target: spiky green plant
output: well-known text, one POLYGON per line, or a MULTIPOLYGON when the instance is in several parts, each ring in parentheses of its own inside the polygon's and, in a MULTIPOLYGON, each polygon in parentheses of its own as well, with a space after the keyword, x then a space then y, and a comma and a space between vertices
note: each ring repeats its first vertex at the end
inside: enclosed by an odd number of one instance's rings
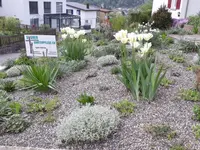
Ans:
POLYGON ((33 88, 31 89, 42 91, 47 91, 51 89, 56 91, 56 85, 55 87, 56 79, 56 78, 58 74, 59 66, 57 66, 50 68, 50 66, 46 65, 31 65, 33 66, 28 66, 26 71, 23 74, 24 78, 20 80, 23 82, 27 85, 27 88, 25 89, 33 88))

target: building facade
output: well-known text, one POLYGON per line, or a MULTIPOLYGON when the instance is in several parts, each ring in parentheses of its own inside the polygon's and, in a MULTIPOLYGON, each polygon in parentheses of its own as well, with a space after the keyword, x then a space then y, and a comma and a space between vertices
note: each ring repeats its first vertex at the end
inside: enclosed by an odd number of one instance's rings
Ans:
POLYGON ((156 12, 159 8, 160 6, 165 5, 167 6, 169 10, 172 14, 172 18, 180 19, 181 18, 186 18, 192 15, 196 15, 200 10, 200 5, 199 0, 153 0, 153 4, 152 13, 156 12))
MULTIPOLYGON (((100 9, 97 7, 91 6, 88 4, 85 5, 80 3, 72 2, 67 2, 66 5, 66 13, 69 14, 76 15, 80 16, 81 20, 80 19, 81 23, 81 26, 88 25, 92 26, 90 27, 92 28, 96 28, 97 24, 97 13, 100 9)), ((79 23, 77 22, 72 23, 75 25, 76 25, 79 23)))
MULTIPOLYGON (((65 13, 66 11, 66 0, 0 0, 0 16, 13 17, 18 18, 21 22, 21 24, 27 25, 34 26, 38 27, 39 26, 45 22, 44 19, 44 14, 56 14, 65 13)), ((57 28, 59 25, 59 19, 52 19, 51 23, 51 27, 53 28, 57 28)))

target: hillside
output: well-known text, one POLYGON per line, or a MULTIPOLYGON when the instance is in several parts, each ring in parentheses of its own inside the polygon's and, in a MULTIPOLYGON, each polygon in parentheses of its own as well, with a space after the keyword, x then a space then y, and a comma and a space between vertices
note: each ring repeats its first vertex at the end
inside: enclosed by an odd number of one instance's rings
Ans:
POLYGON ((105 8, 109 8, 124 7, 129 8, 137 6, 142 4, 147 0, 73 0, 74 2, 87 3, 98 6, 104 6, 105 8))

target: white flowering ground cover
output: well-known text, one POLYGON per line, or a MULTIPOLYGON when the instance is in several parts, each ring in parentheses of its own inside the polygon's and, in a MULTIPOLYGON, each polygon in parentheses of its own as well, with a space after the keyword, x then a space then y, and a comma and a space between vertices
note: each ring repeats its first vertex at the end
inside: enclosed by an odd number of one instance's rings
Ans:
MULTIPOLYGON (((132 98, 130 94, 123 85, 116 77, 117 76, 110 73, 112 66, 98 67, 96 58, 90 57, 88 66, 83 71, 77 72, 70 76, 65 77, 59 81, 58 86, 60 91, 57 95, 60 100, 61 105, 52 113, 56 116, 56 121, 52 123, 42 123, 44 116, 39 114, 26 116, 27 118, 33 122, 32 125, 23 132, 19 134, 5 134, 0 137, 0 145, 49 148, 63 148, 56 135, 56 129, 60 119, 62 119, 70 114, 74 110, 80 106, 76 100, 81 93, 86 92, 95 97, 97 104, 110 107, 115 102, 117 102, 123 99, 128 99, 136 104, 136 109, 134 113, 128 117, 124 118, 121 118, 121 123, 117 131, 110 135, 106 140, 90 143, 73 143, 69 144, 65 147, 66 149, 101 150, 103 149, 108 150, 148 150, 152 149, 159 150, 168 150, 173 144, 182 144, 186 146, 191 150, 196 150, 200 149, 200 141, 196 139, 192 131, 192 126, 199 123, 196 121, 192 120, 193 113, 192 109, 195 103, 178 98, 179 90, 180 88, 187 89, 194 87, 195 75, 192 71, 186 71, 186 67, 171 61, 166 54, 159 54, 158 60, 168 66, 170 66, 167 72, 167 77, 175 82, 167 88, 163 87, 160 87, 155 100, 150 103, 143 101, 137 101, 132 98), (151 125, 156 125, 159 124, 166 124, 176 131, 177 135, 176 137, 170 140, 167 138, 161 137, 157 138, 146 132, 145 127, 151 125), (95 70, 98 76, 87 78, 88 74, 95 70), (100 90, 101 86, 109 88, 107 90, 100 90), (172 74, 177 72, 181 75, 178 77, 172 74)), ((31 95, 51 98, 55 96, 54 94, 43 94, 31 91, 16 91, 13 95, 14 99, 17 101, 24 98, 28 95, 31 95)), ((188 58, 189 61, 192 58, 188 58)))

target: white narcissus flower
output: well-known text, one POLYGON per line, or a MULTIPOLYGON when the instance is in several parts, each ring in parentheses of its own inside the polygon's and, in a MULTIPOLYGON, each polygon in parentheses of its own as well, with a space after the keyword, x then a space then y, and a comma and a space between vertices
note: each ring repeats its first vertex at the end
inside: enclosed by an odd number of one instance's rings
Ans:
POLYGON ((142 56, 146 53, 148 52, 152 45, 151 43, 146 43, 145 42, 144 47, 140 48, 141 52, 141 56, 142 56))
POLYGON ((74 36, 74 38, 78 39, 80 35, 77 33, 75 33, 74 36))
POLYGON ((67 34, 63 34, 61 35, 62 39, 66 39, 67 38, 67 34))
POLYGON ((85 35, 87 33, 83 30, 81 30, 77 32, 79 35, 85 35))
POLYGON ((137 37, 138 40, 141 41, 144 39, 144 34, 138 34, 137 37))
POLYGON ((87 42, 87 39, 82 39, 82 42, 85 43, 87 42))
POLYGON ((124 38, 122 38, 121 41, 124 45, 125 44, 128 42, 128 38, 126 37, 124 38))
POLYGON ((121 36, 119 32, 114 35, 114 36, 117 41, 120 41, 122 37, 121 36))
POLYGON ((122 37, 122 38, 126 38, 128 33, 128 31, 126 30, 121 30, 120 33, 122 37))
POLYGON ((144 37, 145 40, 148 41, 153 37, 153 34, 151 33, 147 33, 149 34, 145 34, 144 37))
POLYGON ((138 48, 140 45, 140 43, 138 42, 133 42, 131 46, 134 48, 138 48))
POLYGON ((71 33, 70 38, 74 38, 74 34, 73 36, 71 33))
POLYGON ((75 30, 74 29, 70 29, 67 33, 71 35, 74 35, 75 34, 75 30))

